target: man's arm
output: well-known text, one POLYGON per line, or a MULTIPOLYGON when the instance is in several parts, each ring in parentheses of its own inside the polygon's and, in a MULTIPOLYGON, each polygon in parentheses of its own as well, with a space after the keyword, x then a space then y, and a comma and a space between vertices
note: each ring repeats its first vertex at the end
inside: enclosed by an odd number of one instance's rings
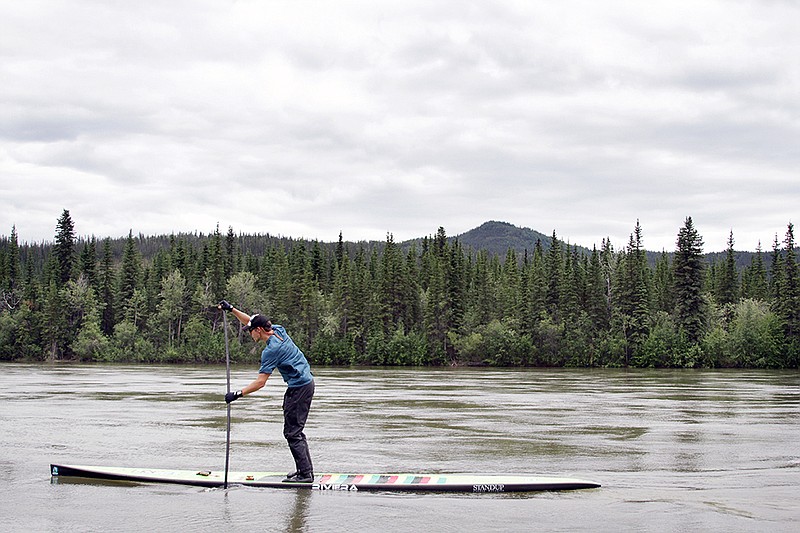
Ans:
POLYGON ((246 395, 257 391, 264 387, 267 381, 271 374, 265 373, 259 373, 257 378, 253 382, 242 389, 241 388, 242 395, 246 395))
POLYGON ((247 325, 250 320, 250 316, 234 307, 230 310, 243 325, 247 325))
POLYGON ((245 395, 252 393, 264 387, 270 375, 266 373, 259 373, 258 377, 250 384, 242 389, 226 393, 225 400, 228 404, 245 395))
POLYGON ((218 308, 223 310, 230 311, 243 325, 247 325, 250 320, 250 316, 232 306, 231 304, 224 300, 223 300, 218 304, 218 308))

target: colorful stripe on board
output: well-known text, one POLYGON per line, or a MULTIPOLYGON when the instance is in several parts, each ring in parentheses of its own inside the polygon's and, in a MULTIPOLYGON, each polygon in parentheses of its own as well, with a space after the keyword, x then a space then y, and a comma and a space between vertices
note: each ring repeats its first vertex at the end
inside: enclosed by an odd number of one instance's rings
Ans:
POLYGON ((397 484, 408 485, 447 484, 447 477, 439 475, 425 476, 411 474, 401 475, 393 475, 371 474, 364 475, 348 474, 324 474, 317 479, 316 483, 327 484, 348 484, 389 485, 397 484))

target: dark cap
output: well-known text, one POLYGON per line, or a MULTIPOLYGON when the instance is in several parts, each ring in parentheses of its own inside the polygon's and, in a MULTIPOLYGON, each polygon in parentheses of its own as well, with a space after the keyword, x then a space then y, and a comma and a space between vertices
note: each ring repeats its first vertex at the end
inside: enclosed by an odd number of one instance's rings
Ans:
POLYGON ((244 329, 249 332, 259 327, 260 327, 268 331, 272 329, 272 325, 271 321, 262 315, 256 314, 251 316, 249 321, 244 329))

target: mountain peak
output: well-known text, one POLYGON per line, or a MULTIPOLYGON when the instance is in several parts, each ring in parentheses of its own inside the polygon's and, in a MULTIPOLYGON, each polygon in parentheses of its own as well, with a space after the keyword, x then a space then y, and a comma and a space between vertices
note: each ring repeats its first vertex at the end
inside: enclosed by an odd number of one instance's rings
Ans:
POLYGON ((543 248, 549 248, 552 238, 529 228, 521 228, 506 222, 493 220, 484 223, 478 227, 456 236, 461 244, 477 250, 481 249, 493 254, 503 257, 509 249, 513 249, 518 253, 522 254, 526 250, 532 253, 537 241, 541 241, 543 248))

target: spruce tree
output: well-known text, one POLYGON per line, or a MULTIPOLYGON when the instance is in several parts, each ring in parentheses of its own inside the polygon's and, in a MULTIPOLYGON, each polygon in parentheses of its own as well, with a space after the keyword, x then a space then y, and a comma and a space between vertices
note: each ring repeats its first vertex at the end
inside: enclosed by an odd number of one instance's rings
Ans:
POLYGON ((450 322, 447 293, 444 259, 437 256, 434 251, 430 266, 430 278, 428 287, 425 293, 424 318, 430 358, 434 360, 441 360, 449 352, 452 359, 454 352, 448 349, 447 336, 450 322))
POLYGON ((343 255, 337 262, 334 273, 333 286, 331 297, 331 303, 337 314, 338 318, 337 330, 344 338, 348 338, 351 315, 351 311, 353 304, 353 299, 351 283, 351 275, 352 263, 349 257, 343 255))
POLYGON ((676 251, 673 263, 675 283, 676 306, 675 310, 677 327, 685 333, 689 342, 696 343, 700 340, 704 332, 706 310, 702 292, 704 276, 704 267, 702 255, 702 238, 694 227, 691 217, 687 217, 684 226, 679 230, 676 251))
POLYGON ((674 311, 675 303, 674 290, 674 272, 668 254, 663 250, 656 262, 653 280, 653 304, 655 311, 660 311, 671 315, 674 311))
POLYGON ((236 237, 232 226, 229 226, 224 245, 224 277, 226 281, 238 270, 236 262, 237 252, 236 237))
POLYGON ((789 340, 800 340, 800 270, 797 261, 793 231, 793 224, 789 222, 784 242, 784 248, 782 258, 782 272, 776 296, 776 301, 778 314, 784 321, 786 334, 789 340))
POLYGON ((606 290, 606 285, 602 269, 600 254, 595 246, 592 251, 587 274, 587 285, 586 310, 593 327, 597 331, 603 331, 607 329, 610 317, 610 313, 606 290))
POLYGON ((580 308, 581 276, 576 251, 567 243, 565 257, 563 281, 561 285, 561 293, 559 298, 562 304, 563 318, 566 320, 573 321, 577 319, 580 308))
POLYGON ((365 353, 368 334, 369 310, 369 300, 371 296, 369 269, 366 258, 366 252, 362 244, 359 244, 350 272, 350 293, 352 297, 350 328, 356 350, 360 355, 365 353))
POLYGON ((455 239, 450 247, 449 245, 446 251, 447 255, 445 265, 445 274, 447 298, 447 305, 448 331, 456 332, 461 330, 464 322, 465 310, 465 295, 466 266, 463 250, 459 241, 455 239))
POLYGON ((727 245, 725 265, 719 270, 719 281, 716 292, 717 296, 717 301, 722 305, 728 305, 736 303, 739 298, 739 283, 738 274, 735 261, 735 253, 733 248, 734 242, 733 233, 731 230, 727 245))
POLYGON ((313 253, 305 253, 302 262, 303 270, 299 288, 300 292, 299 296, 300 312, 299 318, 302 325, 302 329, 305 334, 305 341, 301 337, 299 342, 306 342, 309 347, 313 342, 319 328, 320 307, 321 307, 319 295, 320 294, 319 285, 316 274, 313 270, 313 253))
POLYGON ((111 245, 111 238, 105 238, 103 244, 103 253, 99 275, 99 292, 101 315, 100 321, 101 329, 105 334, 110 336, 113 332, 115 321, 115 306, 114 284, 115 275, 111 245))
POLYGON ((403 314, 402 309, 402 286, 401 267, 402 261, 400 252, 395 244, 392 233, 387 233, 386 241, 377 275, 378 296, 378 316, 383 326, 383 333, 391 336, 403 314))
POLYGON ((628 343, 626 355, 629 359, 644 341, 648 334, 649 302, 649 272, 642 240, 642 231, 638 219, 634 231, 630 238, 626 251, 622 259, 622 266, 617 286, 617 295, 615 311, 617 326, 622 332, 628 343))
POLYGON ((338 240, 336 248, 335 256, 337 265, 341 266, 346 252, 344 243, 342 231, 339 232, 338 240))
POLYGON ((778 308, 778 296, 783 284, 783 276, 784 272, 783 265, 783 258, 780 245, 777 234, 774 237, 771 259, 770 271, 771 275, 769 279, 769 294, 772 307, 776 312, 780 312, 778 308))
POLYGON ((437 256, 443 257, 447 246, 447 239, 446 232, 444 227, 439 227, 436 236, 434 240, 434 250, 437 256))
POLYGON ((2 258, 2 273, 0 276, 0 306, 12 312, 20 304, 22 297, 22 284, 20 278, 19 248, 15 225, 13 226, 10 237, 5 247, 0 247, 0 258, 2 258))
POLYGON ((206 278, 210 283, 210 288, 213 298, 218 301, 224 297, 227 280, 225 273, 226 267, 226 258, 223 249, 223 242, 218 224, 209 244, 206 269, 206 278))
POLYGON ((20 256, 17 231, 15 224, 12 228, 8 244, 8 249, 6 253, 6 288, 12 290, 19 285, 20 269, 21 271, 20 260, 20 256))
POLYGON ((564 271, 563 249, 561 243, 558 239, 554 229, 551 239, 550 248, 547 254, 546 264, 547 288, 545 299, 546 308, 550 316, 557 322, 561 322, 561 300, 564 271))
POLYGON ((125 245, 123 253, 121 269, 119 273, 118 290, 115 300, 118 306, 119 316, 125 316, 127 310, 134 308, 137 310, 137 317, 140 316, 140 311, 144 306, 143 301, 144 293, 141 292, 143 279, 142 280, 143 269, 139 252, 131 230, 130 229, 125 245), (136 291, 140 291, 138 295, 136 291))
POLYGON ((768 298, 769 287, 766 270, 763 260, 763 254, 760 241, 759 241, 755 255, 751 257, 751 264, 745 270, 742 286, 742 296, 749 299, 760 300, 766 302, 768 298))
POLYGON ((94 236, 92 236, 89 241, 87 241, 82 250, 80 256, 80 269, 81 275, 85 277, 90 285, 96 293, 98 293, 99 283, 97 268, 97 261, 96 240, 94 236))
POLYGON ((55 260, 53 264, 54 270, 55 280, 59 287, 63 286, 71 278, 73 269, 75 262, 75 247, 76 239, 74 225, 68 210, 64 209, 58 220, 56 229, 55 244, 53 248, 53 256, 55 260))
POLYGON ((484 250, 479 250, 476 256, 471 283, 469 286, 469 306, 472 310, 467 325, 468 328, 487 322, 494 318, 499 318, 499 307, 493 287, 493 282, 490 271, 490 260, 488 252, 484 250))
POLYGON ((419 325, 421 321, 421 311, 418 258, 416 246, 413 241, 405 257, 405 271, 406 281, 403 288, 404 293, 406 318, 404 320, 407 330, 419 329, 419 325))
POLYGON ((501 317, 520 319, 522 318, 521 302, 521 283, 522 283, 517 255, 514 249, 509 247, 507 251, 505 259, 502 265, 501 278, 498 285, 499 293, 499 312, 501 317))
POLYGON ((292 300, 292 278, 287 253, 282 249, 274 245, 270 250, 269 255, 270 276, 267 283, 268 307, 262 311, 270 315, 279 323, 286 320, 291 314, 292 300))

